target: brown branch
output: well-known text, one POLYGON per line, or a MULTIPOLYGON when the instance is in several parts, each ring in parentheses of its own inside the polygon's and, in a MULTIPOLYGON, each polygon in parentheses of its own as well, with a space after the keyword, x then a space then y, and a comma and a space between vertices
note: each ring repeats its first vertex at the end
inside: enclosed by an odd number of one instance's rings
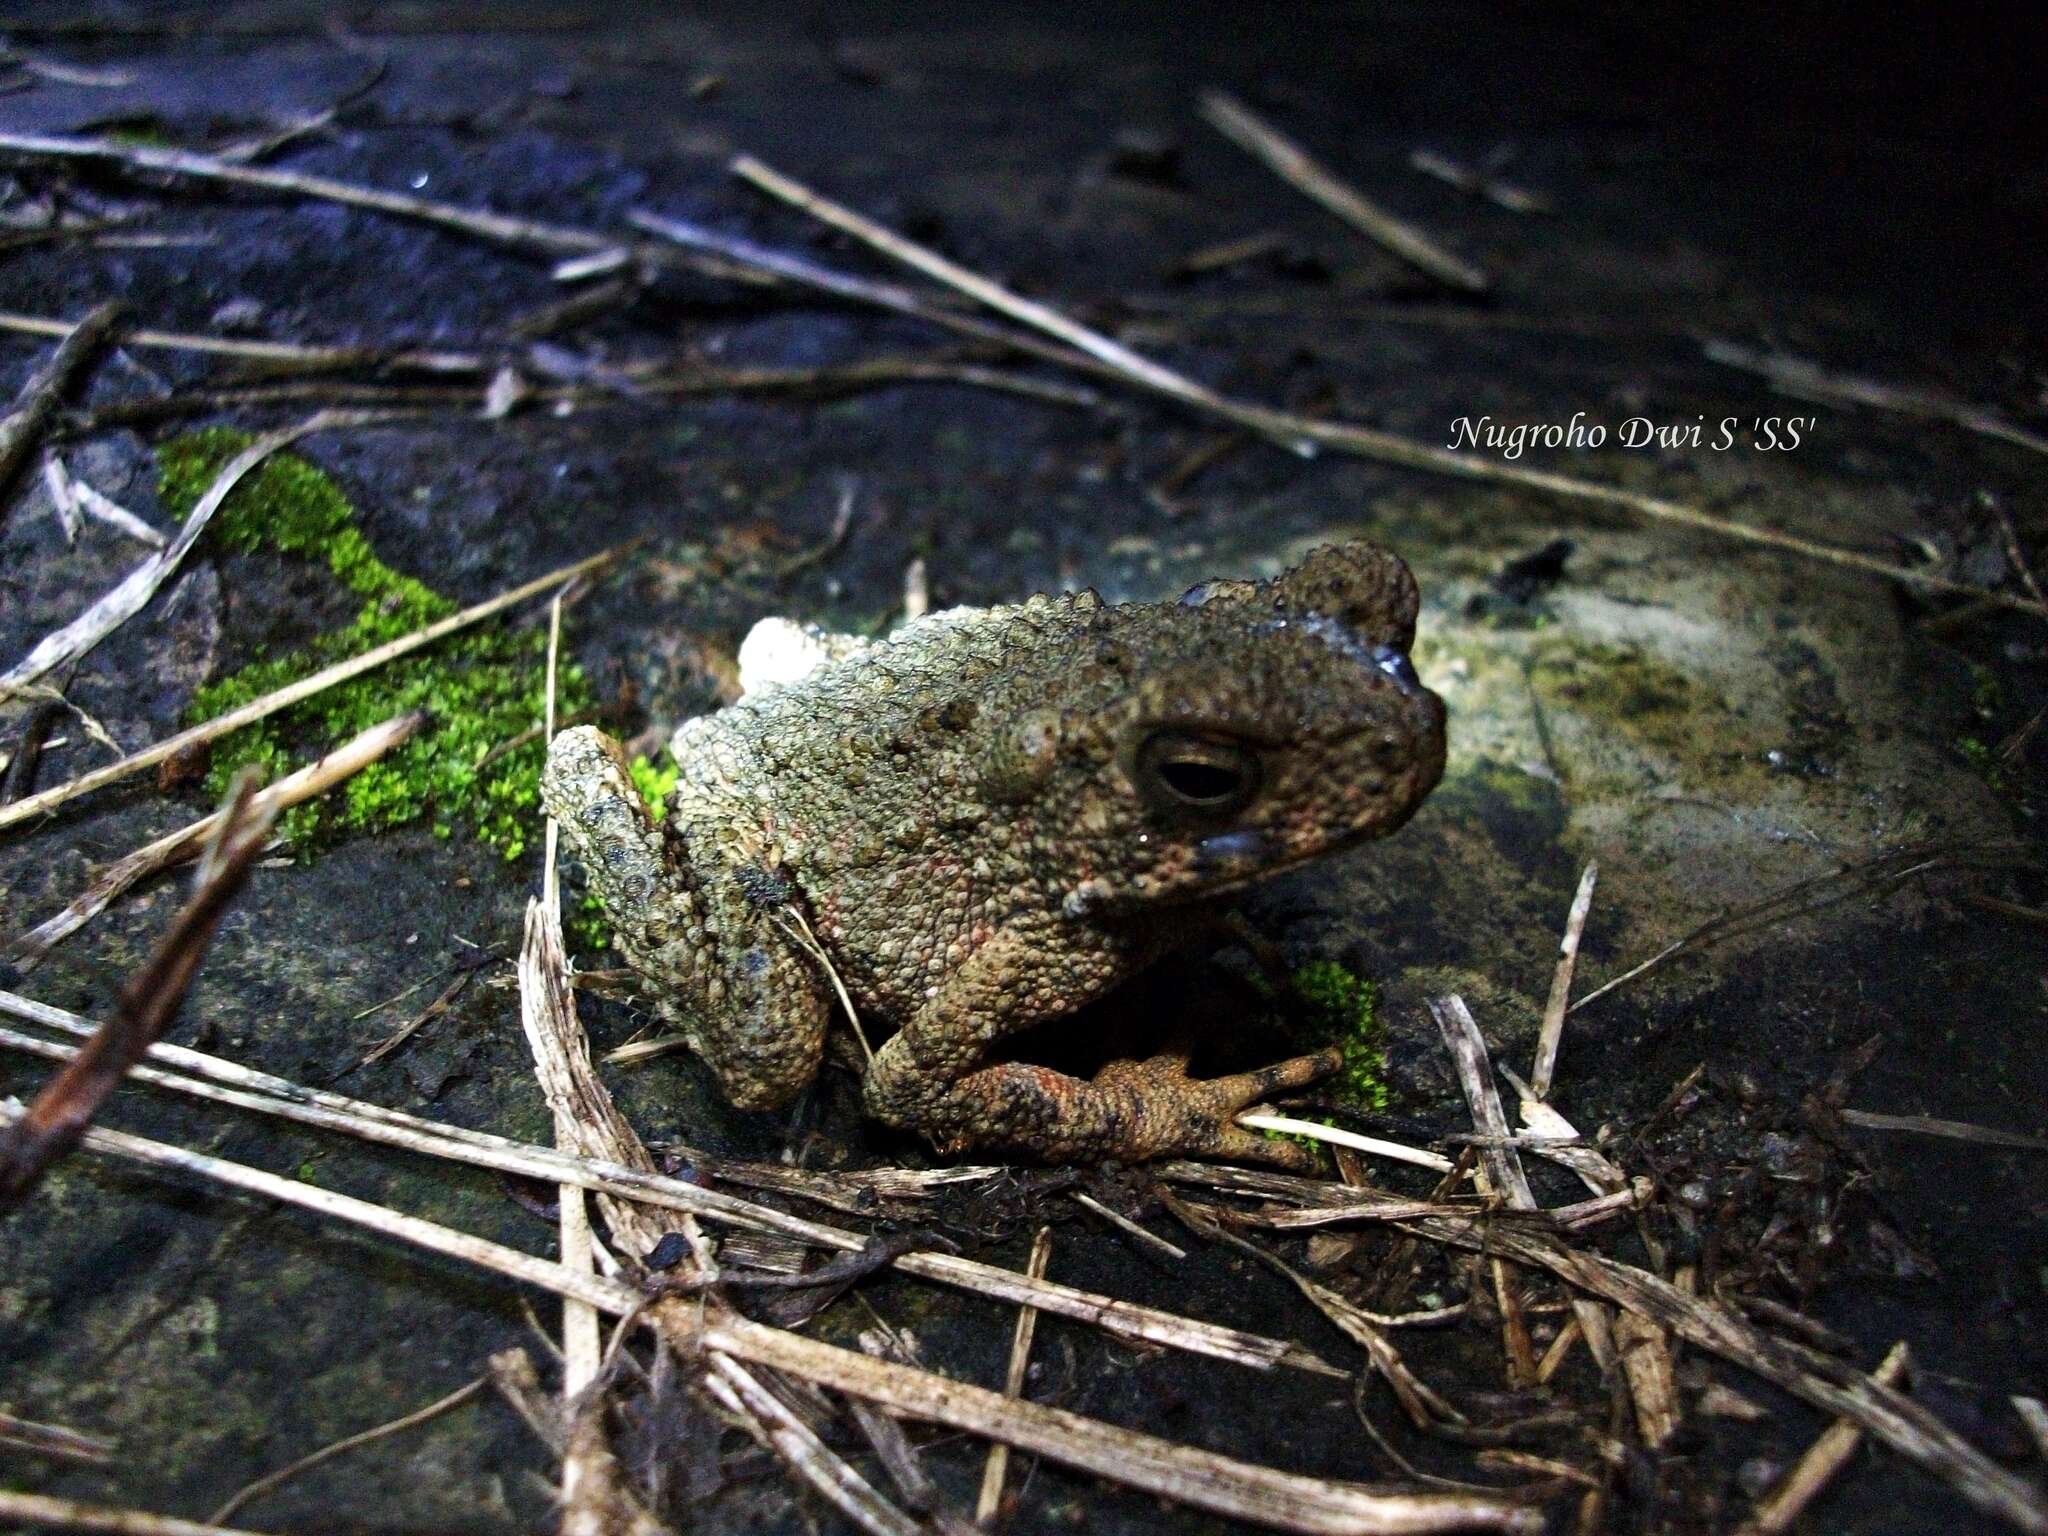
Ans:
POLYGON ((59 403, 107 341, 119 313, 119 306, 110 302, 97 307, 63 333, 63 338, 44 366, 33 373, 17 396, 13 410, 0 421, 0 522, 5 522, 7 493, 22 466, 32 452, 59 403))
POLYGON ((21 1117, 0 1132, 0 1216, 22 1204, 54 1164, 79 1143, 98 1108, 171 1025, 208 949, 216 927, 241 889, 274 821, 275 809, 256 802, 253 780, 245 773, 231 793, 204 862, 198 887, 149 962, 123 987, 109 1020, 44 1088, 21 1117))

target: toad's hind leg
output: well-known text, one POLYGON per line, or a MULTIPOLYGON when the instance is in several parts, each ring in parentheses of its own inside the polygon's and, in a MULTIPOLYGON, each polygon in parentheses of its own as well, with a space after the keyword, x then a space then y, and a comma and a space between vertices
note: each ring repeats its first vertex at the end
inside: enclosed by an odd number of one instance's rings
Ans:
POLYGON ((786 1103, 815 1076, 821 1058, 830 1005, 829 984, 791 937, 780 884, 759 871, 727 868, 699 881, 689 859, 669 847, 633 783, 618 742, 588 726, 560 733, 551 745, 541 784, 543 802, 585 868, 610 921, 620 953, 650 984, 656 1010, 677 1025, 716 1073, 729 1100, 744 1108, 774 1108, 786 1103))
POLYGON ((1020 1062, 982 1064, 992 1044, 1004 1035, 1071 1011, 1075 1000, 1106 989, 1145 958, 1105 938, 1097 949, 1075 952, 1071 932, 1057 945, 1026 933, 1000 934, 950 976, 944 986, 876 1056, 865 1079, 865 1106, 880 1120, 922 1132, 948 1152, 981 1143, 1020 1147, 1054 1161, 1137 1160, 1170 1153, 1262 1160, 1304 1170, 1314 1167, 1313 1154, 1296 1143, 1265 1139, 1235 1125, 1235 1114, 1273 1093, 1306 1085, 1336 1068, 1336 1052, 1301 1058, 1258 1071, 1209 1081, 1188 1078, 1183 1057, 1109 1064, 1091 1082, 1020 1062))

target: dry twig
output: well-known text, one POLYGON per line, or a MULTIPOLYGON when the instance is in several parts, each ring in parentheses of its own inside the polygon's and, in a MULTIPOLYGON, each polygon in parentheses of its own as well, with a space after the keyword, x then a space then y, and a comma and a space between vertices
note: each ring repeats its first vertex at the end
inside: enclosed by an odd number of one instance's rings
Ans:
POLYGON ((106 1464, 112 1460, 117 1448, 116 1443, 105 1438, 87 1434, 62 1426, 28 1420, 0 1411, 0 1446, 38 1456, 94 1464, 106 1464))
MULTIPOLYGON (((1014 1399, 1022 1393, 1038 1313, 1036 1308, 1028 1304, 1019 1310, 1005 1377, 1004 1396, 1014 1399)), ((999 1511, 1008 1465, 1008 1446, 998 1441, 989 1448, 975 1513, 977 1523, 987 1526, 999 1511)), ((1043 1279, 1049 1260, 1053 1230, 1047 1225, 1037 1232, 1028 1259, 1025 1273, 1032 1279, 1043 1279)))
MULTIPOLYGON (((61 911, 0 950, 0 956, 25 971, 31 968, 56 944, 72 934, 138 882, 197 854, 220 825, 224 812, 216 812, 133 851, 101 872, 79 896, 61 911)), ((425 722, 425 716, 416 712, 374 725, 319 759, 263 790, 257 800, 273 815, 327 791, 411 738, 425 722)))
POLYGON ((215 928, 240 890, 269 833, 275 811, 254 801, 254 785, 245 773, 231 793, 203 862, 196 890, 147 964, 123 987, 110 1020, 74 1056, 0 1136, 0 1216, 22 1204, 54 1164, 76 1146, 99 1107, 170 1026, 209 947, 215 928))
POLYGON ((68 329, 45 365, 33 373, 18 395, 13 410, 0 421, 0 521, 4 521, 7 492, 61 400, 108 339, 119 313, 119 306, 109 302, 93 310, 68 329))
MULTIPOLYGON (((1843 1417, 1828 1427, 1786 1475, 1759 1500, 1748 1521, 1739 1529, 1738 1536, 1779 1536, 1791 1528, 1803 1512, 1850 1459, 1862 1439, 1862 1430, 1855 1420, 1843 1417)), ((1904 1342, 1895 1344, 1872 1374, 1872 1379, 1888 1386, 1899 1386, 1910 1369, 1910 1355, 1904 1342)))
POLYGON ((1568 1004, 1573 973, 1582 934, 1589 913, 1597 877, 1597 862, 1587 863, 1567 916, 1557 964, 1542 1022, 1530 1080, 1531 1097, 1540 1101, 1548 1098, 1568 1004))
POLYGON ((1951 869, 1982 869, 2028 864, 2033 854, 2023 843, 1992 840, 1958 844, 1921 843, 1895 849, 1839 870, 1801 881, 1721 913, 1678 938, 1656 954, 1580 997, 1566 1011, 1576 1013, 1607 993, 1647 975, 1683 955, 1700 952, 1782 922, 1812 914, 1841 901, 1861 895, 1875 895, 1917 875, 1951 869))
POLYGON ((16 665, 0 676, 0 698, 59 666, 77 660, 144 607, 159 588, 174 573, 222 503, 240 480, 275 452, 310 433, 360 425, 377 418, 363 414, 324 411, 296 425, 263 435, 225 464, 169 545, 148 555, 131 573, 65 626, 45 637, 16 665))
POLYGON ((0 807, 1 831, 86 793, 125 778, 204 743, 209 742, 502 611, 537 594, 594 571, 616 560, 628 546, 619 546, 537 578, 404 636, 327 668, 68 783, 0 807))
POLYGON ((1689 505, 1547 471, 1486 460, 1351 423, 1320 420, 1229 398, 1149 359, 1045 305, 1028 300, 867 219, 746 155, 732 161, 732 172, 766 192, 996 310, 1056 337, 1089 358, 1089 372, 1113 374, 1120 381, 1249 429, 1289 450, 1308 456, 1325 449, 1433 473, 1522 488, 1566 500, 1621 509, 1647 519, 1770 548, 1889 579, 1925 591, 1961 593, 1997 606, 2048 617, 2048 608, 2022 595, 1998 592, 1794 535, 1731 520, 1689 505))
POLYGON ((489 1376, 480 1376, 441 1398, 400 1417, 333 1442, 246 1485, 215 1510, 208 1518, 208 1525, 221 1525, 248 1503, 265 1496, 298 1475, 357 1448, 425 1424, 472 1400, 489 1382, 489 1376))
POLYGON ((1221 92, 1209 91, 1201 99, 1201 115, 1213 127, 1284 180, 1408 265, 1450 288, 1476 294, 1488 291, 1486 276, 1473 265, 1449 253, 1418 228, 1372 202, 1241 103, 1221 92))
POLYGON ((1948 421, 1980 434, 2043 454, 2048 454, 2048 438, 2019 427, 1998 412, 1938 392, 1898 386, 1869 377, 1831 372, 1812 360, 1750 348, 1722 339, 1708 338, 1702 346, 1708 360, 1761 375, 1779 392, 1797 397, 1861 406, 1923 418, 1948 421))
MULTIPOLYGON (((115 328, 115 337, 122 346, 226 356, 260 364, 287 366, 295 370, 329 371, 373 367, 432 373, 482 373, 492 368, 492 359, 485 354, 413 349, 386 352, 355 347, 331 347, 122 326, 115 328)), ((0 310, 0 332, 25 335, 67 336, 76 328, 62 319, 0 310)))
POLYGON ((84 1502, 66 1498, 0 1489, 0 1519, 35 1528, 106 1533, 110 1536, 254 1536, 254 1533, 131 1509, 84 1502))
POLYGON ((2048 1151, 2048 1138, 1978 1126, 1964 1122, 1917 1115, 1898 1115, 1855 1109, 1844 1109, 1837 1112, 1844 1123, 1865 1129, 1923 1134, 1981 1144, 2035 1151, 2048 1151))

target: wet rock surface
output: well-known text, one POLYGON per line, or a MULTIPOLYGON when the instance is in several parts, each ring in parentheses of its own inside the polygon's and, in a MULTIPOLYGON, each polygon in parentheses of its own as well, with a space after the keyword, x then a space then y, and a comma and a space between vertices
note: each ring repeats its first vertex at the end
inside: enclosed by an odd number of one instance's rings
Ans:
MULTIPOLYGON (((15 38, 31 54, 128 75, 118 88, 44 80, 0 99, 0 129, 221 147, 346 104, 264 163, 599 230, 646 206, 869 272, 879 267, 723 173, 742 149, 1223 389, 1446 442, 1456 421, 1811 419, 1800 448, 1531 450, 1527 461, 1886 558, 2006 580, 2001 505, 2026 551, 2044 549, 2038 456, 1948 424, 1790 399, 1701 356, 1699 336, 1726 335, 1996 405, 2039 429, 2044 314, 2015 230, 2040 215, 2041 185, 1982 149, 2027 125, 1959 118, 2026 111, 1988 44, 1942 75, 1883 30, 1851 47, 1816 19, 1763 59, 1702 19, 1564 21, 1508 6, 1448 26, 1434 9, 1305 8, 1281 28, 1225 8, 1163 20, 851 8, 814 23, 735 7, 568 16, 511 9, 487 32, 399 18, 333 36, 287 8, 121 11, 121 25, 15 38), (1437 296, 1201 126, 1192 102, 1210 84, 1237 90, 1351 177, 1496 275, 1488 306, 1437 296), (1477 164, 1506 142, 1506 178, 1550 193, 1555 214, 1516 217, 1406 169, 1416 146, 1477 164), (1172 275, 1188 254, 1274 228, 1284 250, 1196 278, 1172 275), (1820 57, 1848 82, 1825 102, 1802 82, 1820 57)), ((455 410, 308 440, 383 560, 464 602, 629 537, 645 545, 568 613, 567 644, 651 743, 720 698, 734 643, 764 613, 885 628, 918 556, 942 605, 1090 584, 1111 600, 1160 597, 1205 576, 1271 576, 1319 541, 1366 536, 1402 552, 1426 594, 1416 665, 1452 711, 1447 781, 1400 837, 1285 878, 1250 913, 1290 963, 1334 959, 1381 988, 1394 1135, 1428 1138, 1469 1128, 1426 997, 1461 992, 1503 1063, 1526 1066, 1579 869, 1602 870, 1579 969, 1582 994, 1740 904, 1904 847, 2032 846, 2048 732, 1997 755, 2047 698, 2043 625, 2012 614, 1929 630, 1933 606, 1862 574, 1514 491, 1327 455, 1306 461, 1109 389, 1093 411, 950 384, 912 384, 824 401, 616 398, 486 421, 455 410)), ((2005 1400, 2048 1377, 2048 1243, 2038 1153, 1845 1127, 1840 1105, 2044 1131, 2040 931, 1964 903, 1972 890, 2040 909, 2039 873, 1919 874, 1762 927, 1593 1002, 1566 1029, 1557 1102, 1665 1193, 1623 1258, 1700 1265, 1806 1307, 1869 1362, 1907 1339, 1937 1411, 1999 1455, 2025 1456, 2005 1400), (1877 1037, 1871 1064, 1831 1090, 1851 1051, 1877 1037)), ((79 1159, 62 1168, 0 1241, 0 1407, 120 1439, 112 1469, 73 1469, 0 1450, 0 1483, 201 1516, 255 1475, 448 1392, 529 1333, 513 1291, 281 1210, 79 1159)), ((484 953, 511 954, 538 863, 419 825, 264 868, 228 919, 174 1038, 298 1080, 529 1140, 549 1138, 504 964, 489 964, 403 1051, 353 1065, 484 953)), ((91 174, 66 183, 155 242, 29 244, 0 253, 0 309, 67 318, 110 296, 146 325, 336 345, 498 347, 518 320, 566 297, 544 261, 354 208, 91 174)), ((1297 1471, 1385 1478, 1341 1384, 1141 1353, 1044 1319, 1028 1390, 1039 1399, 1297 1471)), ((303 563, 199 549, 176 583, 62 681, 124 751, 176 730, 194 686, 347 620, 353 604, 303 563)), ((241 1517, 257 1528, 504 1532, 547 1524, 549 1455, 491 1399, 301 1477, 241 1517)), ((606 368, 683 355, 724 366, 815 367, 943 346, 918 323, 670 274, 548 342, 606 368)), ((939 1223, 981 1258, 1018 1266, 1039 1222, 1056 1221, 1053 1278, 1351 1355, 1281 1278, 1212 1245, 1170 1266, 1028 1181, 939 1223)), ((490 1178, 134 1093, 107 1120, 541 1251, 554 1228, 490 1178)), ((830 1169, 929 1158, 860 1119, 854 1077, 832 1068, 788 1115, 732 1111, 700 1065, 676 1054, 608 1077, 647 1140, 830 1169)), ((1684 1356, 1773 1410, 1758 1424, 1696 1414, 1665 1458, 1635 1468, 1614 1528, 1724 1530, 1821 1422, 1738 1372, 1684 1356)), ((140 779, 0 837, 5 938, 58 909, 103 862, 205 812, 204 795, 140 779)), ((32 471, 0 520, 0 664, 118 580, 144 548, 94 520, 67 544, 32 471)), ((884 1318, 949 1375, 1000 1382, 1009 1311, 885 1277, 812 1325, 842 1343, 884 1318)), ((165 926, 183 887, 163 881, 120 903, 11 987, 98 1016, 165 926)), ((1190 957, 1092 1012, 1116 1027, 1196 1018, 1225 1060, 1266 1057, 1238 966, 1190 957)), ((1993 1529, 1924 1477, 1881 1454, 1859 1462, 1823 1513, 1841 1531, 1993 1529)), ((1044 1466, 1024 1482, 1016 1528, 1222 1529, 1044 1466)), ((1503 1419, 1497 1325, 1404 1334, 1409 1363, 1454 1398, 1503 1419)), ((73 472, 159 527, 153 443, 183 420, 58 444, 73 472)), ((835 1528, 763 1465, 694 1512, 703 1530, 835 1528)), ((87 409, 220 381, 220 360, 132 346, 97 370, 87 409)), ((1385 1250, 1379 1237, 1317 1251, 1325 1279, 1371 1298, 1385 1250)), ((1466 1476, 1470 1452, 1403 1434, 1382 1398, 1366 1406, 1425 1470, 1466 1476)), ((957 1442, 925 1458, 956 1507, 972 1504, 980 1453, 957 1442)), ((45 786, 111 757, 70 722, 42 765, 45 786)), ((630 1001, 589 997, 582 1012, 600 1051, 645 1023, 630 1001)), ((1178 1240, 1137 1178, 1088 1186, 1178 1240)), ((1399 1299, 1463 1296, 1467 1273, 1431 1260, 1399 1299)), ((12 395, 48 343, 0 340, 0 390, 12 395)), ((47 164, 17 161, 12 203, 60 185, 47 164)), ((0 1093, 32 1092, 40 1070, 0 1055, 0 1093)), ((535 379, 561 363, 516 344, 506 354, 535 379)), ((258 430, 301 411, 202 416, 258 430)), ((1578 1196, 1542 1172, 1545 1204, 1578 1196)))

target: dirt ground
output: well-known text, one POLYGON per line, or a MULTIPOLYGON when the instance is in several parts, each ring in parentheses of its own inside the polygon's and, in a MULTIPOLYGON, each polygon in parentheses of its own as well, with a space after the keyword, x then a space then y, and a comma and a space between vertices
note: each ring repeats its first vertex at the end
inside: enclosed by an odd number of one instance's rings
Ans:
MULTIPOLYGON (((1607 1250, 1665 1271, 1688 1265, 1807 1314, 1866 1367, 1905 1340, 1917 1397, 2001 1463, 2042 1474, 2011 1397, 2048 1389, 2048 1216, 2041 1150, 1845 1125, 1840 1107, 2048 1135, 2041 843, 2048 625, 1785 552, 1513 487, 1277 448, 1095 379, 1092 406, 942 381, 849 390, 832 398, 654 398, 629 383, 639 360, 784 370, 938 354, 951 344, 923 322, 679 270, 560 283, 546 257, 332 202, 140 177, 0 151, 0 311, 73 319, 107 298, 151 328, 341 346, 474 350, 593 398, 484 418, 479 402, 306 440, 381 560, 464 603, 628 538, 645 542, 567 614, 566 646, 649 743, 718 700, 723 657, 765 613, 884 629, 919 558, 938 606, 1091 585, 1111 600, 1160 598, 1208 575, 1271 575, 1315 542, 1366 535, 1402 552, 1426 594, 1416 665, 1451 709, 1450 772, 1405 832, 1259 890, 1248 915, 1291 965, 1332 961, 1379 987, 1390 1104, 1359 1127, 1422 1142, 1470 1128, 1427 998, 1463 994, 1500 1062, 1525 1070, 1580 869, 1601 868, 1578 974, 1582 994, 1733 908, 1916 847, 1928 868, 1874 886, 1834 877, 1824 908, 1760 925, 1593 1001, 1566 1028, 1556 1102, 1658 1198, 1607 1250), (20 240, 48 196, 105 228, 20 240), (608 282, 616 296, 532 334, 537 313, 608 282)), ((610 234, 647 208, 892 281, 907 276, 727 174, 741 151, 1232 395, 1449 444, 1460 421, 1605 424, 1603 446, 1530 449, 1517 460, 2005 593, 2048 566, 2044 111, 2015 39, 1941 40, 1848 10, 1753 22, 1676 7, 851 7, 362 6, 338 22, 309 5, 20 8, 1 19, 0 130, 219 152, 303 126, 252 162, 610 234), (1484 301, 1439 290, 1280 183, 1196 115, 1203 89, 1227 88, 1492 277, 1484 301), (1993 411, 2035 445, 1939 418, 1788 395, 1707 354, 1710 341, 1791 355, 1993 411), (1545 195, 1550 212, 1518 212, 1412 169, 1421 148, 1545 195), (1627 446, 1628 421, 1705 429, 1702 441, 1627 446), (1190 273, 1190 256, 1271 231, 1251 258, 1190 273), (1797 447, 1765 448, 1761 422, 1792 419, 1797 447)), ((0 1249, 0 1410, 119 1439, 106 1468, 0 1452, 0 1485, 200 1517, 265 1470, 457 1388, 508 1345, 541 1349, 514 1290, 263 1203, 78 1158, 6 1222, 0 1249)), ((283 851, 231 913, 173 1037, 303 1082, 534 1141, 551 1137, 508 983, 538 848, 507 859, 446 806, 411 826, 283 851), (475 979, 401 1051, 351 1065, 465 967, 475 979)), ((354 603, 305 561, 201 543, 177 583, 58 682, 125 752, 176 731, 197 687, 348 621, 354 603)), ((1047 1318, 1026 1392, 1037 1399, 1297 1472, 1393 1478, 1339 1383, 1148 1353, 1047 1318)), ((1081 1186, 1191 1250, 1167 1263, 1027 1171, 931 1222, 970 1254, 1014 1268, 1050 1220, 1054 1279, 1293 1339, 1356 1367, 1356 1353, 1277 1275, 1179 1229, 1131 1170, 1087 1174, 1081 1186)), ((550 1527, 552 1458, 506 1406, 492 1397, 304 1475, 237 1517, 257 1530, 498 1533, 550 1527)), ((1825 1421, 1777 1390, 1681 1351, 1684 1427, 1657 1452, 1631 1442, 1603 1529, 1729 1531, 1825 1421), (1769 1410, 1753 1423, 1699 1407, 1716 1381, 1769 1410)), ((554 1225, 504 1182, 136 1092, 105 1119, 542 1252, 554 1225)), ((789 1115, 735 1112, 685 1055, 606 1073, 648 1140, 822 1169, 934 1160, 860 1119, 854 1077, 836 1069, 789 1115)), ((204 788, 140 778, 0 836, 0 940, 63 907, 101 864, 209 809, 204 788)), ((143 548, 94 520, 68 542, 33 463, 0 510, 0 666, 124 574, 143 548)), ((1000 1383, 1010 1310, 880 1275, 811 1325, 842 1343, 886 1321, 950 1376, 1000 1383)), ((183 883, 158 881, 1 985, 98 1018, 172 916, 183 883)), ((160 526, 157 449, 197 425, 263 429, 304 415, 300 401, 58 433, 70 470, 160 526)), ((2001 1529, 1925 1473, 1866 1449, 1808 1523, 1844 1533, 2001 1529)), ((1193 955, 1100 1006, 1097 1022, 1195 1017, 1231 1057, 1272 1057, 1239 963, 1193 955)), ((1043 1464, 1018 1475, 1009 1529, 1200 1530, 1232 1527, 1043 1464)), ((1549 1405, 1507 1390, 1484 1296, 1461 1324, 1401 1336, 1411 1366, 1482 1423, 1549 1405)), ((743 1455, 690 1530, 839 1530, 840 1518, 743 1455)), ((97 367, 78 412, 230 384, 223 358, 128 344, 97 367)), ((1365 1228, 1354 1240, 1280 1246, 1341 1290, 1366 1292, 1392 1239, 1365 1228)), ((1424 1471, 1474 1476, 1473 1449, 1409 1433, 1378 1388, 1362 1406, 1424 1471)), ((945 1436, 923 1458, 955 1508, 972 1507, 982 1447, 945 1436)), ((1621 1439, 1581 1350, 1554 1395, 1621 1439)), ((600 1051, 646 1022, 630 999, 594 998, 583 1014, 600 1051)), ((112 758, 62 721, 42 787, 112 758)), ((51 343, 0 333, 0 397, 12 398, 51 343)), ((1468 1272, 1433 1260, 1402 1298, 1463 1296, 1468 1272)), ((43 1069, 0 1054, 0 1097, 33 1093, 43 1069)), ((1596 1466, 1581 1425, 1527 1447, 1596 1466)), ((1545 1169, 1546 1205, 1584 1193, 1545 1169)), ((0 703, 0 751, 28 714, 0 703)))

